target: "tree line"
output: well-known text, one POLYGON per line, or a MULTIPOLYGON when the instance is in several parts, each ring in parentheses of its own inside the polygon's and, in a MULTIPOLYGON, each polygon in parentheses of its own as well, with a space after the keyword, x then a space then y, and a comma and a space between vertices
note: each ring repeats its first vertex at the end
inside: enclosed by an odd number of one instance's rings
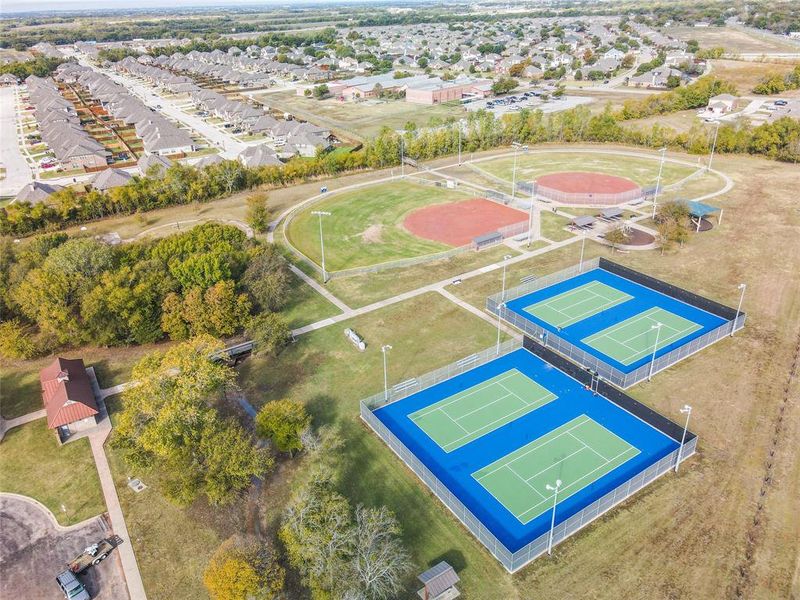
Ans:
POLYGON ((7 74, 12 74, 21 80, 25 80, 28 76, 33 75, 40 77, 46 77, 53 73, 59 65, 68 61, 65 59, 41 56, 40 55, 31 60, 14 62, 0 65, 0 75, 7 74))
POLYGON ((18 247, 5 238, 0 247, 0 353, 9 358, 29 358, 66 346, 74 347, 86 343, 107 346, 153 343, 163 339, 185 340, 202 334, 225 338, 244 330, 257 339, 260 350, 271 351, 281 346, 288 339, 288 327, 279 313, 287 298, 291 280, 285 261, 274 246, 250 240, 236 227, 211 222, 160 240, 111 246, 88 237, 70 239, 65 233, 41 235, 18 247))

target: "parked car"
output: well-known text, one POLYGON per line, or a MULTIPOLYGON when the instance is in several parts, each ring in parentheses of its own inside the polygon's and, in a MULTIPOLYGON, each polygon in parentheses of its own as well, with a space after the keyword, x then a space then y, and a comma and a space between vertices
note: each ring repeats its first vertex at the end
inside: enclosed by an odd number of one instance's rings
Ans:
POLYGON ((785 106, 789 103, 787 101, 782 99, 777 99, 779 100, 775 100, 774 103, 777 106, 785 106))
POLYGON ((68 600, 91 600, 90 596, 83 585, 72 571, 66 569, 55 578, 64 596, 68 600))

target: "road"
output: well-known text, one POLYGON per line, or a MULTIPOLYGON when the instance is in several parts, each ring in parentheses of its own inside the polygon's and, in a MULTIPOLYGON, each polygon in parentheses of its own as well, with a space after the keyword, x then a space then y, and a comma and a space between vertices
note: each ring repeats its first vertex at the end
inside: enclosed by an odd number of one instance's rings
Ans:
POLYGON ((6 168, 6 177, 0 181, 0 196, 14 196, 27 184, 33 180, 33 175, 30 168, 23 155, 20 146, 21 141, 17 127, 16 92, 18 87, 0 87, 0 141, 0 163, 6 168))
POLYGON ((248 145, 208 123, 198 116, 185 112, 174 100, 160 96, 150 87, 132 78, 110 70, 100 68, 81 57, 79 63, 105 75, 126 88, 146 104, 172 120, 179 122, 203 136, 214 145, 221 149, 221 157, 230 159, 237 157, 248 145))

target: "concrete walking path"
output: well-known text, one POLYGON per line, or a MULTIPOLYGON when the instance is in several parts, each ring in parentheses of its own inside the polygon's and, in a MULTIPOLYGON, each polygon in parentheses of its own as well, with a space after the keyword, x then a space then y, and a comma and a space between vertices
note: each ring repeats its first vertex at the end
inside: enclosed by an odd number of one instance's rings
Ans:
POLYGON ((117 549, 119 555, 131 600, 146 600, 146 596, 143 583, 134 552, 132 542, 125 521, 107 458, 104 451, 104 444, 111 430, 110 422, 107 422, 107 426, 89 436, 90 445, 97 469, 106 505, 114 533, 125 541, 117 549))
POLYGON ((335 296, 326 288, 293 264, 289 263, 290 270, 301 279, 338 308, 344 312, 352 310, 349 306, 335 296))

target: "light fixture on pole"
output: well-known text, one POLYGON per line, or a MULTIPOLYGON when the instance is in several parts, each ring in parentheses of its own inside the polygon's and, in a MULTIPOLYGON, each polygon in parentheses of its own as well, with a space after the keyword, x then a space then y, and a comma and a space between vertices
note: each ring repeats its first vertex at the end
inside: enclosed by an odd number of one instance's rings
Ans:
POLYGON ((400 141, 401 173, 401 177, 404 177, 404 139, 402 135, 400 137, 400 141))
POLYGON ((385 397, 384 398, 387 403, 388 401, 388 381, 387 358, 387 352, 392 349, 392 345, 381 345, 381 349, 383 356, 384 380, 385 397))
POLYGON ((531 181, 531 193, 529 213, 529 227, 528 232, 527 247, 530 247, 532 241, 532 237, 534 224, 534 216, 535 194, 535 181, 531 181))
POLYGON ((717 142, 717 138, 719 129, 721 122, 716 120, 716 125, 715 132, 713 140, 711 152, 708 165, 706 170, 710 172, 711 168, 714 156, 715 148, 717 142))
POLYGON ((737 307, 736 316, 734 320, 730 336, 732 337, 734 334, 736 326, 741 310, 744 296, 746 288, 747 287, 745 283, 740 283, 737 288, 741 291, 739 302, 737 307))
POLYGON ((332 213, 325 211, 312 211, 311 215, 317 215, 319 218, 319 230, 320 234, 321 254, 321 265, 322 269, 323 283, 327 283, 327 274, 325 264, 324 241, 323 235, 322 218, 324 216, 330 216, 332 213))
POLYGON ((658 348, 659 336, 662 325, 663 324, 659 322, 651 326, 651 330, 656 329, 656 337, 653 349, 650 367, 648 377, 648 381, 650 381, 652 377, 653 373, 656 354, 658 348))
POLYGON ((557 500, 558 493, 559 489, 563 482, 559 479, 557 479, 554 487, 548 484, 546 486, 546 490, 554 492, 553 497, 554 498, 552 511, 551 524, 548 543, 548 555, 552 555, 552 549, 554 529, 556 512, 557 500))
POLYGON ((461 123, 459 120, 458 125, 458 164, 460 167, 461 163, 461 150, 462 130, 461 123))
POLYGON ((661 154, 661 159, 654 196, 653 205, 653 209, 652 218, 655 219, 656 215, 657 204, 659 193, 660 193, 661 179, 665 157, 666 149, 668 148, 664 147, 660 150, 661 154))
POLYGON ((675 472, 677 473, 681 460, 684 443, 688 428, 689 420, 692 411, 692 407, 688 404, 683 406, 680 410, 681 414, 686 414, 686 419, 681 441, 678 451, 677 459, 675 467, 675 472))

